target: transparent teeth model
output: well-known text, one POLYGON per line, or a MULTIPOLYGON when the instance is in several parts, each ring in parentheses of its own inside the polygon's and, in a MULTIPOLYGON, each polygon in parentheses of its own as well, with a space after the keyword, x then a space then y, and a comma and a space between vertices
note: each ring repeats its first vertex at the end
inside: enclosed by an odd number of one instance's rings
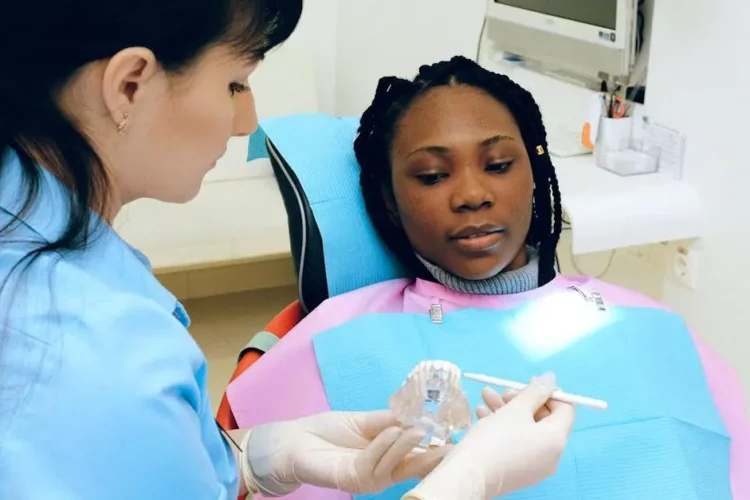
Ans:
POLYGON ((471 422, 471 411, 468 400, 461 387, 461 370, 455 365, 446 361, 423 361, 413 369, 397 392, 393 394, 389 400, 390 409, 402 425, 409 427, 419 427, 425 431, 425 438, 420 446, 424 449, 431 447, 440 446, 452 441, 452 434, 469 426, 471 422))

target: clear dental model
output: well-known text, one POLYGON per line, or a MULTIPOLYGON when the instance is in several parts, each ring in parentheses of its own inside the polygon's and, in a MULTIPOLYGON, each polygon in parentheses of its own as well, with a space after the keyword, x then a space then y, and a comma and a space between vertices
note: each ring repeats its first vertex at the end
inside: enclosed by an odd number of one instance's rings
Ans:
POLYGON ((425 431, 426 435, 421 445, 422 449, 443 445, 452 441, 452 434, 468 427, 472 419, 470 406, 461 386, 461 370, 455 365, 446 361, 423 361, 413 369, 397 392, 393 394, 389 400, 389 406, 402 425, 419 427, 425 431))

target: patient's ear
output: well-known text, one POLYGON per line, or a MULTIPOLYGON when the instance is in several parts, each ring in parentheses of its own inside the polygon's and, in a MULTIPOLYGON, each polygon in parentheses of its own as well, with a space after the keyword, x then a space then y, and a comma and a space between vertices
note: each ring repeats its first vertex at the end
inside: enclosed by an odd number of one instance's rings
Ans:
POLYGON ((385 186, 381 186, 381 194, 384 200, 386 209, 388 211, 388 215, 393 224, 399 227, 401 226, 400 217, 398 213, 397 205, 392 191, 389 187, 385 186))

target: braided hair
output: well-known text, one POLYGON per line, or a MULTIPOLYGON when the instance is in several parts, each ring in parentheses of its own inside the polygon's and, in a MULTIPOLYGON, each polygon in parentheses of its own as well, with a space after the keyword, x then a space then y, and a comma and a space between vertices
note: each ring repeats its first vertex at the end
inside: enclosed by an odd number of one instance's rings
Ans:
POLYGON ((404 229, 391 217, 383 192, 393 193, 390 157, 391 147, 397 122, 415 100, 430 90, 439 86, 465 85, 481 89, 507 107, 517 123, 531 163, 534 185, 532 219, 526 243, 539 251, 539 287, 555 278, 555 254, 562 226, 560 191, 554 169, 547 151, 546 133, 540 110, 531 94, 506 76, 488 71, 473 61, 457 55, 450 60, 420 67, 418 75, 411 81, 395 77, 384 77, 379 82, 374 99, 369 108, 363 113, 354 146, 355 154, 361 168, 360 181, 366 208, 373 223, 382 240, 408 270, 417 278, 430 278, 429 273, 416 256, 404 229))

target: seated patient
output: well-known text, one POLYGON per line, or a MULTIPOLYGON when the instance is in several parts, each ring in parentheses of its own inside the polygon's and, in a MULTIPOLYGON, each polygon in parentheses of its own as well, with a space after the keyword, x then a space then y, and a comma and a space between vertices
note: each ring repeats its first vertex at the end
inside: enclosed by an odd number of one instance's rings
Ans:
MULTIPOLYGON (((361 170, 361 188, 367 210, 382 241, 413 277, 378 284, 327 299, 229 387, 228 396, 240 428, 330 409, 364 409, 387 405, 388 391, 396 388, 415 360, 448 358, 463 368, 521 380, 551 369, 566 390, 610 401, 606 412, 579 409, 577 426, 557 476, 516 498, 750 499, 750 433, 742 403, 742 390, 730 369, 699 339, 691 335, 679 317, 646 297, 593 279, 562 277, 555 270, 555 254, 561 230, 560 193, 540 111, 531 94, 503 75, 489 72, 468 59, 459 57, 421 68, 414 82, 392 77, 381 79, 372 104, 362 116, 354 148, 361 170), (257 393, 271 391, 280 402, 255 406, 257 393)), ((295 498, 346 499, 346 494, 304 488, 295 498)), ((480 385, 464 387, 475 402, 480 385)), ((376 498, 398 498, 397 492, 386 492, 376 498)))

